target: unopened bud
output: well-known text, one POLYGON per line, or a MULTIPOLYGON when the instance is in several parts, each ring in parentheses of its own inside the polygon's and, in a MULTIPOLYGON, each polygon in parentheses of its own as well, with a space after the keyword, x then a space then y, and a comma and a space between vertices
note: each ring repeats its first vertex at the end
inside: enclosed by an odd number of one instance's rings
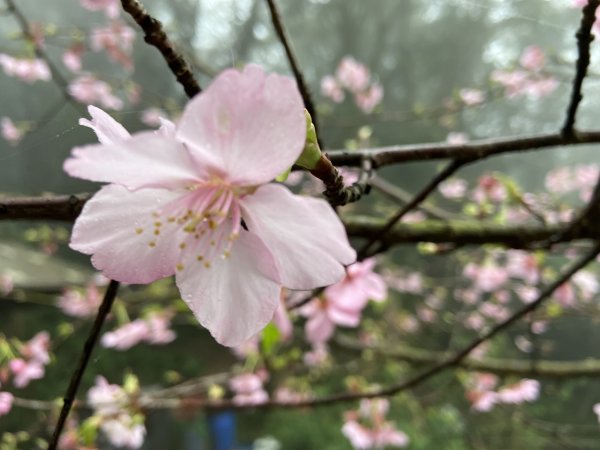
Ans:
POLYGON ((311 170, 315 168, 321 157, 321 151, 318 142, 315 128, 310 115, 308 111, 305 108, 306 128, 306 137, 305 146, 300 156, 296 162, 297 165, 306 169, 311 170))

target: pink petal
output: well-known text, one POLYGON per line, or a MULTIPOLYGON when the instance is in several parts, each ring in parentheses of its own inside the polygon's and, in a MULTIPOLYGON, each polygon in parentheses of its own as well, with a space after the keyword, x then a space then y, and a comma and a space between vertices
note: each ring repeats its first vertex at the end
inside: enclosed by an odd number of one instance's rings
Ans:
POLYGON ((327 311, 329 319, 336 324, 349 327, 355 327, 359 325, 361 317, 361 309, 356 310, 354 309, 346 309, 342 307, 336 307, 335 305, 331 305, 327 311))
POLYGON ((180 187, 198 181, 198 172, 185 147, 173 139, 150 132, 141 132, 124 141, 107 144, 97 144, 73 148, 72 157, 66 160, 63 167, 68 174, 75 177, 101 182, 110 182, 122 185, 132 190, 147 187, 162 187, 167 188, 180 187))
POLYGON ((257 234, 265 243, 274 256, 282 275, 284 286, 293 289, 310 289, 335 283, 345 276, 344 264, 351 264, 356 258, 355 252, 349 244, 343 225, 330 206, 323 200, 297 196, 281 185, 271 184, 260 187, 254 194, 241 199, 243 216, 250 231, 257 234))
POLYGON ((316 344, 327 342, 333 334, 335 329, 335 324, 332 322, 324 311, 321 311, 309 319, 308 320, 305 325, 305 332, 307 340, 311 343, 316 344))
POLYGON ((224 258, 219 255, 210 261, 211 267, 205 268, 204 262, 196 260, 198 255, 204 246, 189 244, 182 256, 181 265, 182 270, 177 273, 176 280, 182 296, 201 324, 208 329, 218 342, 227 346, 239 346, 267 325, 272 319, 280 300, 281 285, 277 268, 272 256, 267 248, 256 236, 242 230, 230 251, 230 255, 224 258))
POLYGON ((306 129, 303 103, 294 81, 289 78, 275 74, 267 75, 257 65, 248 65, 242 72, 232 69, 222 72, 205 91, 189 102, 178 126, 177 137, 189 146, 192 155, 200 165, 209 167, 227 175, 230 183, 246 185, 262 184, 271 180, 291 166, 299 156, 304 146, 306 129))
POLYGON ((129 132, 119 123, 108 114, 99 108, 92 105, 88 106, 88 111, 93 120, 89 120, 84 118, 79 119, 79 124, 90 128, 95 132, 101 144, 110 144, 122 142, 130 137, 129 132))
POLYGON ((179 197, 182 193, 156 189, 147 189, 131 192, 120 186, 110 185, 101 189, 85 206, 74 226, 70 246, 74 249, 86 254, 92 254, 92 264, 106 276, 112 279, 128 283, 147 283, 173 274, 180 252, 178 245, 184 238, 176 225, 168 224, 163 225, 158 236, 154 234, 156 218, 151 214, 179 197), (149 245, 154 241, 154 246, 149 245))

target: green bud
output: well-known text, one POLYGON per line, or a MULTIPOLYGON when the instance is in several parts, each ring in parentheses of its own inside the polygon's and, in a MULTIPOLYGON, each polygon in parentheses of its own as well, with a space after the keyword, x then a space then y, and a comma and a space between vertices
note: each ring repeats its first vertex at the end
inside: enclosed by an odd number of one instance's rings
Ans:
POLYGON ((316 131, 309 112, 305 109, 306 126, 307 128, 305 146, 302 153, 296 162, 297 165, 306 169, 311 170, 315 168, 321 157, 321 151, 317 140, 316 131))

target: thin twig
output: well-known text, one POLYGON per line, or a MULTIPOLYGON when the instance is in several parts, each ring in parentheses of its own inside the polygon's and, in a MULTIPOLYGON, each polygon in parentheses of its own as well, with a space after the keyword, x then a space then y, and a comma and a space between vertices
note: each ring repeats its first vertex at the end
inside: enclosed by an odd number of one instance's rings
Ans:
POLYGON ((88 336, 84 344, 83 350, 77 367, 73 374, 65 395, 63 399, 63 405, 56 425, 47 450, 56 450, 59 439, 75 399, 81 381, 105 320, 109 313, 118 291, 119 283, 115 281, 111 281, 108 286, 92 327, 88 336))
POLYGON ((162 55, 167 64, 179 83, 183 86, 185 92, 190 98, 202 91, 195 78, 188 64, 183 57, 176 51, 174 46, 164 31, 161 22, 156 19, 149 14, 138 0, 121 0, 122 7, 135 21, 140 26, 144 32, 144 41, 157 48, 162 55))
MULTIPOLYGON (((403 205, 409 202, 413 197, 411 193, 392 183, 381 177, 374 175, 369 182, 372 187, 391 199, 403 205)), ((417 207, 417 208, 433 218, 443 220, 449 220, 455 217, 454 214, 434 205, 422 204, 417 207)))
POLYGON ((563 135, 569 136, 574 134, 574 127, 578 105, 583 98, 582 93, 582 86, 590 61, 590 45, 594 38, 591 30, 595 20, 595 13, 600 3, 600 0, 588 0, 582 11, 582 15, 580 27, 576 34, 578 53, 578 58, 576 62, 576 71, 574 79, 570 102, 567 109, 565 122, 561 131, 563 135))
POLYGON ((437 188, 439 184, 456 172, 462 166, 469 162, 469 160, 463 160, 455 159, 433 178, 430 181, 412 200, 401 208, 394 216, 390 218, 380 231, 378 235, 372 237, 358 252, 358 259, 362 260, 370 255, 369 251, 376 242, 383 243, 388 232, 409 212, 422 202, 432 192, 437 188))
POLYGON ((302 97, 306 108, 312 117, 316 132, 319 139, 319 131, 317 114, 310 91, 301 70, 296 56, 291 44, 290 39, 284 27, 279 10, 274 0, 266 0, 270 13, 273 25, 278 37, 284 48, 288 60, 302 97))

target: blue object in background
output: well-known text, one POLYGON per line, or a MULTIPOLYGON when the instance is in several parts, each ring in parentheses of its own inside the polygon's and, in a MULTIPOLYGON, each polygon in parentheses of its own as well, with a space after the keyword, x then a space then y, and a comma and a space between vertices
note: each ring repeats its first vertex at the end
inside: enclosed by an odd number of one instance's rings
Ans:
POLYGON ((236 418, 233 411, 221 411, 223 412, 211 413, 207 418, 212 445, 211 450, 234 450, 236 447, 236 418))

